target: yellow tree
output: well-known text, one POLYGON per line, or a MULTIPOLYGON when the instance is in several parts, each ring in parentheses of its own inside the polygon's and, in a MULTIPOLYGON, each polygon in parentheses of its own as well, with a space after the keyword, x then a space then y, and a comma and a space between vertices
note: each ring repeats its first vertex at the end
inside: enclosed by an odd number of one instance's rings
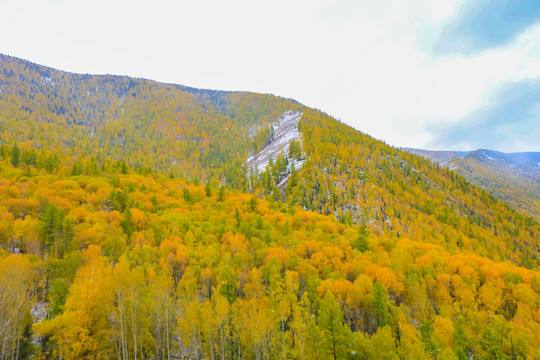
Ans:
POLYGON ((11 255, 5 259, 0 259, 0 359, 17 359, 21 358, 21 344, 24 327, 29 324, 27 320, 29 313, 31 302, 32 277, 33 275, 32 266, 29 260, 21 255, 11 255))
POLYGON ((78 271, 66 302, 64 314, 50 321, 46 321, 38 326, 38 334, 51 336, 57 347, 58 355, 65 359, 98 359, 106 357, 111 351, 110 335, 108 319, 113 299, 113 292, 111 288, 111 267, 107 259, 101 256, 101 249, 97 246, 90 246, 84 254, 84 264, 78 271))

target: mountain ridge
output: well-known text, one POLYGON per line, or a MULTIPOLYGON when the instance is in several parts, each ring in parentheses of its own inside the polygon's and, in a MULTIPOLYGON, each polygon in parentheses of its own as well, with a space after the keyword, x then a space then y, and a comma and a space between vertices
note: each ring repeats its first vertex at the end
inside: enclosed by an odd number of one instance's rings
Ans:
POLYGON ((375 233, 422 240, 443 246, 452 251, 463 247, 496 259, 507 259, 521 265, 536 267, 540 261, 540 248, 536 234, 540 232, 540 225, 519 216, 464 180, 434 166, 427 160, 391 147, 360 132, 322 112, 279 97, 242 92, 184 91, 175 86, 121 77, 101 76, 82 76, 48 69, 46 75, 39 66, 4 57, 0 64, 0 100, 5 105, 0 110, 0 140, 8 152, 16 141, 26 154, 32 149, 49 149, 57 157, 48 159, 47 169, 63 172, 60 161, 72 162, 73 172, 99 173, 99 167, 111 160, 122 162, 143 172, 156 172, 199 182, 225 184, 230 188, 333 216, 346 223, 361 224, 375 233), (261 150, 272 136, 272 127, 289 111, 303 113, 297 125, 301 140, 292 151, 284 152, 262 171, 252 172, 246 164, 247 159, 261 150), (293 165, 299 159, 305 159, 298 170, 293 165), (511 219, 512 226, 502 223, 499 218, 511 219), (424 228, 415 225, 420 218, 424 228), (496 244, 495 252, 489 243, 496 244))
POLYGON ((528 152, 506 153, 490 150, 482 149, 466 152, 433 151, 408 148, 407 151, 426 157, 432 161, 460 174, 476 185, 482 188, 498 198, 508 203, 514 208, 525 215, 533 217, 540 222, 540 152, 528 152))
POLYGON ((62 71, 43 77, 40 68, 0 57, 0 303, 0 357, 8 359, 138 358, 245 359, 441 359, 494 358, 539 358, 540 352, 540 223, 519 213, 457 173, 417 155, 387 145, 319 111, 279 97, 241 92, 185 91, 171 85, 115 77, 78 77, 62 71), (248 162, 261 154, 255 167, 248 162))

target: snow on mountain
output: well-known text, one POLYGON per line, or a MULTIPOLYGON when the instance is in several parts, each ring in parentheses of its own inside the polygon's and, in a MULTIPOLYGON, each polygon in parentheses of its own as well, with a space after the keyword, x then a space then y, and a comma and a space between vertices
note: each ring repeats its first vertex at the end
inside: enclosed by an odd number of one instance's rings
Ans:
MULTIPOLYGON (((298 123, 302 116, 302 113, 297 112, 287 111, 274 127, 273 134, 269 141, 260 152, 248 158, 246 162, 248 168, 256 172, 260 172, 264 171, 269 163, 271 158, 273 162, 278 157, 281 152, 287 156, 290 142, 295 139, 301 142, 301 135, 298 129, 298 123)), ((295 161, 295 166, 297 169, 302 166, 303 161, 295 161)))
POLYGON ((415 149, 403 149, 410 152, 427 157, 433 162, 438 163, 452 171, 455 171, 466 178, 472 183, 482 188, 501 200, 505 201, 524 214, 540 220, 540 172, 540 152, 506 153, 485 149, 481 149, 468 152, 434 151, 415 149))

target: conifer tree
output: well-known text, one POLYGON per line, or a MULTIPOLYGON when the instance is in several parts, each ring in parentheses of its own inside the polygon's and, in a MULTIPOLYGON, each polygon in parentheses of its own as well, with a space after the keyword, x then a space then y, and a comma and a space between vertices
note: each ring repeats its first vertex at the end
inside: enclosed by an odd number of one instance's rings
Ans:
POLYGON ((18 144, 14 144, 13 148, 12 148, 10 156, 10 160, 11 164, 15 167, 18 167, 20 162, 20 151, 18 146, 16 145, 18 144))
POLYGON ((343 313, 332 292, 328 291, 320 304, 318 324, 323 336, 321 340, 323 345, 320 350, 326 358, 330 358, 335 360, 340 359, 344 359, 350 351, 350 331, 343 323, 343 313))

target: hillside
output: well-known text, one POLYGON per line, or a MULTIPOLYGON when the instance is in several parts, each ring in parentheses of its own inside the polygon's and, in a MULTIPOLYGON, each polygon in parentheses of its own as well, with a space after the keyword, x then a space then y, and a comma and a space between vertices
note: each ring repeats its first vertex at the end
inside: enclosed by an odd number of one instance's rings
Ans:
POLYGON ((96 175, 107 162, 118 161, 136 169, 140 173, 156 172, 199 182, 224 183, 227 187, 332 216, 344 223, 362 225, 374 233, 398 238, 405 237, 438 245, 452 252, 462 248, 498 261, 508 260, 522 266, 537 268, 540 263, 540 224, 522 216, 454 173, 436 166, 423 158, 391 147, 337 121, 321 111, 302 106, 296 102, 269 95, 202 90, 126 77, 77 75, 48 68, 15 58, 0 56, 1 137, 4 154, 12 153, 16 142, 26 155, 27 163, 37 163, 30 151, 50 150, 49 156, 42 155, 37 165, 53 174, 66 173, 96 175), (294 136, 286 136, 282 151, 278 151, 281 137, 275 131, 287 116, 297 113, 291 130, 294 136), (257 158, 261 151, 270 148, 272 156, 266 156, 268 165, 264 171, 255 171, 248 160, 257 158))
POLYGON ((420 155, 429 159, 433 162, 443 165, 453 158, 462 158, 470 152, 464 151, 436 151, 420 149, 408 148, 404 148, 403 150, 410 152, 417 155, 420 155))
POLYGON ((338 121, 323 112, 271 95, 203 90, 124 77, 70 74, 11 57, 0 56, 0 308, 0 357, 8 359, 29 358, 189 358, 193 359, 274 358, 319 359, 490 358, 494 349, 508 358, 538 358, 540 310, 540 225, 531 218, 522 216, 461 176, 426 159, 389 146, 338 121))
POLYGON ((494 196, 502 200, 524 215, 532 217, 540 222, 540 153, 531 152, 527 153, 503 153, 484 149, 468 152, 461 152, 431 151, 412 149, 406 149, 416 154, 424 156, 456 172, 474 184, 489 192, 494 196))
POLYGON ((41 66, 22 60, 0 54, 0 120, 0 132, 3 143, 24 142, 28 147, 51 149, 56 152, 67 152, 73 157, 95 156, 98 162, 104 159, 122 160, 134 166, 192 179, 204 180, 212 176, 233 185, 238 185, 241 165, 250 153, 259 149, 266 141, 270 133, 270 124, 277 121, 286 111, 298 109, 300 105, 293 101, 272 96, 237 92, 208 91, 138 79, 108 75, 96 76, 73 74, 41 66))
POLYGON ((70 166, 62 165, 52 174, 48 169, 22 163, 12 166, 12 155, 0 158, 0 241, 0 346, 2 358, 84 359, 127 358, 252 359, 280 358, 309 359, 454 359, 498 357, 522 359, 540 357, 540 273, 505 262, 493 261, 461 247, 448 251, 445 247, 410 238, 372 234, 361 225, 346 225, 330 217, 272 201, 210 185, 202 186, 157 174, 142 174, 120 162, 106 161, 91 174, 72 174, 70 166))

